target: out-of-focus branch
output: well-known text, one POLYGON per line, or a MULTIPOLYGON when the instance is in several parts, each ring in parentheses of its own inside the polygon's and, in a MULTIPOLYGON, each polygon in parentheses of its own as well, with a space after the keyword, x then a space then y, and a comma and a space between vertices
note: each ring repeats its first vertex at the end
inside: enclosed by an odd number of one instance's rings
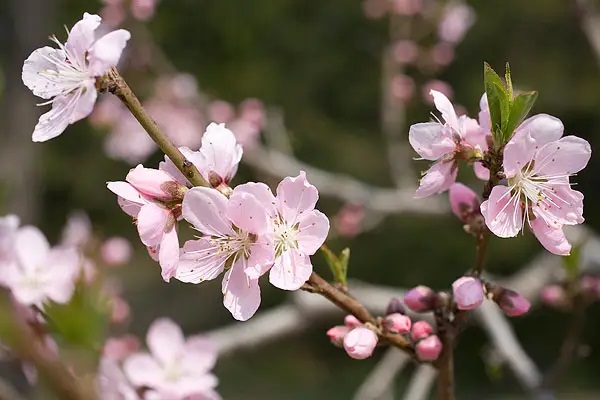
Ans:
POLYGON ((600 12, 597 7, 597 4, 590 0, 574 0, 578 17, 581 23, 581 27, 589 42, 599 64, 600 64, 600 12))
POLYGON ((318 189, 321 195, 334 197, 347 202, 358 203, 373 211, 389 214, 408 212, 432 214, 444 214, 448 209, 447 205, 437 198, 432 198, 420 201, 414 201, 415 187, 394 189, 373 186, 346 175, 327 171, 309 165, 276 150, 271 150, 261 146, 257 146, 250 151, 245 152, 243 162, 264 173, 281 178, 295 175, 301 170, 305 170, 309 179, 318 189))
POLYGON ((3 379, 0 379, 0 400, 26 400, 26 398, 19 392, 7 381, 3 379))
POLYGON ((420 365, 416 370, 403 397, 404 400, 426 400, 429 396, 432 387, 437 375, 437 370, 428 365, 420 365))
POLYGON ((411 359, 404 353, 395 348, 389 348, 361 385, 354 396, 354 400, 381 400, 385 398, 393 399, 395 397, 393 388, 394 380, 411 359))

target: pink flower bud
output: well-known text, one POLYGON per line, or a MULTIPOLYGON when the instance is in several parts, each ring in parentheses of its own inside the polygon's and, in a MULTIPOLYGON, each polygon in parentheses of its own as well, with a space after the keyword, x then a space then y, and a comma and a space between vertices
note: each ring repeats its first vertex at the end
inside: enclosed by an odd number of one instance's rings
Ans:
POLYGON ((431 310, 433 305, 433 301, 435 297, 435 292, 431 288, 424 286, 418 286, 405 292, 404 297, 404 304, 412 310, 416 312, 426 312, 431 310))
POLYGON ((433 333, 433 329, 429 323, 425 321, 417 321, 412 324, 411 334, 412 340, 417 341, 423 339, 429 336, 433 333))
POLYGON ((442 344, 440 340, 437 335, 432 335, 416 343, 415 350, 417 355, 420 360, 425 361, 431 361, 436 360, 439 356, 442 350, 442 344))
POLYGON ((100 255, 104 263, 109 266, 120 266, 126 264, 131 259, 132 251, 131 245, 129 241, 122 237, 111 237, 104 241, 100 249, 100 255))
POLYGON ((504 289, 499 296, 493 298, 505 314, 512 317, 516 316, 520 316, 528 312, 531 305, 529 301, 524 297, 518 293, 514 291, 508 289, 504 289))
POLYGON ((475 213, 480 213, 480 202, 476 193, 468 187, 460 183, 454 183, 449 190, 449 198, 452 211, 457 217, 457 218, 463 222, 467 222, 469 217, 475 213))
POLYGON ((550 306, 557 307, 561 307, 565 305, 567 297, 564 289, 561 285, 553 284, 555 285, 550 285, 543 288, 541 292, 541 301, 550 306))
POLYGON ((174 181, 174 178, 165 172, 160 170, 145 168, 141 164, 131 170, 126 177, 126 181, 136 188, 140 192, 148 196, 162 199, 170 197, 163 189, 163 185, 174 181))
POLYGON ((362 323, 353 315, 346 315, 344 319, 344 322, 345 326, 352 328, 354 328, 362 325, 362 323))
POLYGON ((412 323, 411 319, 407 316, 399 313, 395 313, 386 316, 383 321, 384 326, 386 330, 393 333, 397 333, 404 334, 410 332, 412 323))
POLYGON ((455 303, 456 302, 458 309, 463 310, 471 310, 476 308, 483 303, 484 297, 483 287, 481 281, 473 277, 463 276, 455 281, 452 285, 455 303))
POLYGON ((371 356, 378 342, 378 337, 376 333, 365 327, 356 327, 346 334, 343 340, 343 346, 349 356, 355 359, 364 359, 371 356))
POLYGON ((393 297, 390 301, 386 309, 386 315, 394 314, 397 313, 402 314, 406 314, 406 311, 400 299, 393 297))
POLYGON ((331 328, 326 332, 326 333, 329 338, 334 345, 339 347, 343 347, 343 342, 344 338, 348 332, 352 329, 346 326, 335 326, 331 328))

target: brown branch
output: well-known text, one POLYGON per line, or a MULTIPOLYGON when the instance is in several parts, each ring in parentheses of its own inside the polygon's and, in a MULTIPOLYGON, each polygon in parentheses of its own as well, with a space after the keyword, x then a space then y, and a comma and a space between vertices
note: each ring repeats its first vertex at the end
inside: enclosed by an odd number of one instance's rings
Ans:
POLYGON ((162 131, 158 125, 146 111, 141 104, 139 100, 115 68, 112 68, 105 76, 101 78, 100 86, 101 90, 105 90, 117 96, 123 102, 149 135, 156 143, 164 154, 166 154, 189 181, 195 186, 210 186, 197 169, 195 165, 185 158, 181 152, 162 131))

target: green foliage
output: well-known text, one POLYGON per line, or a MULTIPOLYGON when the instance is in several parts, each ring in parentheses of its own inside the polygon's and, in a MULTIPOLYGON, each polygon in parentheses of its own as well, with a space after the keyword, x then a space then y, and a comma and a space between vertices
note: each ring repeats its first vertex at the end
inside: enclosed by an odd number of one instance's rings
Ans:
POLYGON ((329 248, 324 245, 321 248, 322 253, 332 273, 333 277, 335 281, 345 287, 347 283, 347 274, 348 266, 350 255, 350 249, 346 248, 342 250, 339 256, 335 255, 329 248))
POLYGON ((489 64, 484 63, 484 84, 489 106, 490 115, 493 138, 496 148, 501 148, 511 137, 515 129, 525 118, 533 106, 537 98, 537 92, 533 91, 524 93, 514 96, 510 68, 507 62, 504 82, 497 73, 493 70, 489 64))
POLYGON ((580 267, 581 261, 580 263, 581 253, 581 245, 577 245, 573 247, 569 256, 563 257, 563 267, 565 270, 567 277, 569 281, 575 281, 579 277, 580 267))

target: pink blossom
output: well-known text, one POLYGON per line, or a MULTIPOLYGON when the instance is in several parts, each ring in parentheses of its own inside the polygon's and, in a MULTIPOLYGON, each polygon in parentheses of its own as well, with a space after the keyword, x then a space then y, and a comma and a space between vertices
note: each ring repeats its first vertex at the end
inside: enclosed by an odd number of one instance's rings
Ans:
POLYGON ((349 203, 344 205, 334 217, 333 224, 340 235, 351 238, 359 234, 361 230, 361 226, 365 216, 365 211, 362 205, 353 203, 349 203))
POLYGON ((564 288, 561 286, 556 284, 552 284, 543 288, 540 295, 542 302, 550 306, 559 307, 564 307, 567 303, 567 295, 564 288))
POLYGON ((426 312, 431 310, 433 305, 432 303, 435 298, 435 292, 430 288, 422 285, 411 289, 405 292, 404 297, 404 301, 407 307, 416 312, 426 312))
POLYGON ((411 329, 412 323, 411 319, 407 316, 399 313, 395 313, 386 316, 383 321, 383 325, 389 332, 402 334, 409 333, 411 329))
POLYGON ((90 219, 84 211, 75 211, 70 214, 64 227, 62 232, 61 245, 69 247, 74 247, 81 248, 88 244, 92 237, 92 228, 90 219))
POLYGON ((437 335, 432 335, 422 340, 421 340, 416 344, 415 349, 417 356, 421 361, 432 361, 437 359, 441 353, 442 349, 442 344, 440 340, 437 335))
POLYGON ((183 216, 201 235, 198 240, 187 241, 182 250, 176 278, 182 282, 197 283, 214 279, 226 270, 222 285, 225 306, 237 320, 248 320, 256 311, 260 303, 260 289, 258 283, 259 272, 267 271, 274 263, 274 246, 270 239, 271 224, 263 202, 258 192, 252 190, 257 184, 244 184, 236 187, 229 199, 217 191, 209 188, 197 187, 190 189, 185 195, 182 206, 183 216))
POLYGON ((237 142, 234 134, 222 124, 211 123, 208 126, 202 138, 202 145, 199 151, 201 157, 197 158, 194 163, 202 175, 212 186, 216 188, 222 184, 228 185, 230 181, 237 171, 238 165, 242 157, 243 152, 242 148, 237 142))
POLYGON ((349 356, 355 359, 365 359, 371 356, 378 342, 378 335, 370 329, 361 326, 353 329, 345 335, 343 342, 343 346, 349 356))
POLYGON ((489 199, 481 204, 481 212, 489 229, 499 237, 515 237, 527 224, 542 245, 549 251, 558 255, 569 255, 571 248, 562 230, 563 226, 583 223, 583 194, 570 188, 569 177, 583 169, 587 164, 591 155, 591 146, 586 140, 573 136, 561 137, 563 133, 563 124, 559 119, 541 114, 530 118, 521 124, 504 148, 503 166, 508 186, 502 185, 495 186, 492 190, 489 199))
POLYGON ((458 170, 457 162, 459 158, 469 158, 480 156, 481 148, 474 144, 473 138, 481 137, 481 129, 476 121, 463 115, 458 117, 452 104, 448 98, 440 92, 432 90, 431 94, 434 99, 436 107, 440 113, 443 121, 413 124, 409 131, 409 141, 412 147, 423 159, 435 162, 421 179, 420 185, 415 194, 415 198, 421 198, 445 191, 455 182, 458 170))
POLYGON ((529 301, 524 297, 518 293, 512 290, 506 289, 502 289, 498 295, 494 295, 494 300, 506 315, 513 317, 517 316, 521 316, 529 311, 531 305, 529 301))
POLYGON ((354 315, 349 314, 344 317, 344 325, 348 327, 353 328, 359 326, 363 325, 362 324, 354 315))
MULTIPOLYGON (((308 182, 304 170, 296 177, 288 177, 282 180, 277 188, 277 197, 273 196, 269 187, 261 183, 250 183, 243 185, 245 191, 252 194, 259 200, 269 216, 271 239, 275 249, 275 257, 274 264, 270 271, 269 280, 276 287, 286 290, 297 290, 307 281, 312 271, 312 266, 310 258, 320 247, 326 239, 329 229, 329 220, 324 214, 314 208, 318 199, 318 190, 308 182)), ((257 278, 267 271, 255 269, 247 270, 249 276, 257 278)))
POLYGON ((100 16, 84 13, 83 18, 73 26, 64 45, 55 37, 51 38, 60 48, 43 47, 34 51, 24 63, 22 77, 24 84, 37 96, 48 100, 45 104, 52 104, 52 109, 41 116, 32 137, 36 142, 49 140, 61 134, 68 125, 86 117, 92 112, 97 96, 95 85, 97 77, 101 76, 110 68, 116 65, 130 36, 129 32, 125 30, 114 31, 96 39, 95 31, 99 27, 101 20, 100 16))
POLYGON ((140 400, 140 398, 135 390, 127 379, 116 361, 106 357, 101 359, 97 377, 96 378, 96 391, 102 400, 140 400))
POLYGON ((445 9, 442 19, 439 24, 438 29, 438 35, 441 40, 455 44, 460 42, 475 21, 475 14, 472 8, 461 1, 456 2, 450 2, 445 9))
POLYGON ((158 254, 158 260, 161 266, 163 280, 168 281, 174 276, 179 258, 179 244, 176 226, 178 221, 181 217, 181 201, 187 188, 185 184, 162 169, 149 169, 139 165, 126 176, 126 182, 107 182, 107 188, 119 196, 118 201, 124 212, 136 219, 140 239, 149 248, 151 255, 158 254))
POLYGON ((20 222, 19 218, 14 215, 8 215, 0 218, 0 265, 10 262, 14 259, 14 242, 20 222))
POLYGON ((463 276, 456 280, 452 285, 454 299, 459 310, 471 310, 480 306, 484 299, 483 285, 479 279, 468 276, 463 276))
POLYGON ((126 335, 116 338, 108 338, 103 347, 103 357, 113 360, 118 361, 125 359, 128 356, 135 353, 139 350, 140 345, 139 341, 137 337, 132 335, 126 335))
POLYGON ((65 303, 69 301, 74 290, 76 280, 80 271, 80 259, 74 248, 51 248, 43 233, 33 226, 24 226, 17 231, 14 238, 14 259, 2 266, 3 271, 0 277, 0 283, 9 288, 17 301, 25 305, 34 305, 41 307, 49 300, 58 303, 65 303))
POLYGON ((149 349, 149 353, 137 353, 126 358, 123 364, 123 371, 131 383, 136 387, 147 387, 153 389, 165 399, 177 399, 182 400, 188 396, 199 395, 205 395, 212 399, 219 399, 218 395, 213 391, 217 384, 217 378, 210 371, 216 362, 217 352, 216 346, 206 338, 199 336, 184 338, 182 331, 174 322, 166 318, 162 318, 153 322, 148 331, 146 339, 146 343, 149 349))
POLYGON ((341 326, 335 326, 329 329, 326 333, 333 345, 340 347, 343 347, 343 340, 347 333, 352 329, 348 326, 345 325, 341 326))
POLYGON ((412 324, 411 332, 411 336, 414 341, 417 341, 425 338, 429 336, 433 333, 433 329, 429 323, 425 321, 417 321, 412 324))
POLYGON ((480 214, 480 201, 478 195, 470 188, 460 183, 454 183, 449 190, 449 197, 451 209, 458 219, 466 223, 474 215, 480 214))
POLYGON ((109 266, 118 266, 126 264, 131 259, 132 253, 131 243, 126 238, 115 236, 109 238, 104 241, 100 249, 100 255, 103 262, 109 266))

